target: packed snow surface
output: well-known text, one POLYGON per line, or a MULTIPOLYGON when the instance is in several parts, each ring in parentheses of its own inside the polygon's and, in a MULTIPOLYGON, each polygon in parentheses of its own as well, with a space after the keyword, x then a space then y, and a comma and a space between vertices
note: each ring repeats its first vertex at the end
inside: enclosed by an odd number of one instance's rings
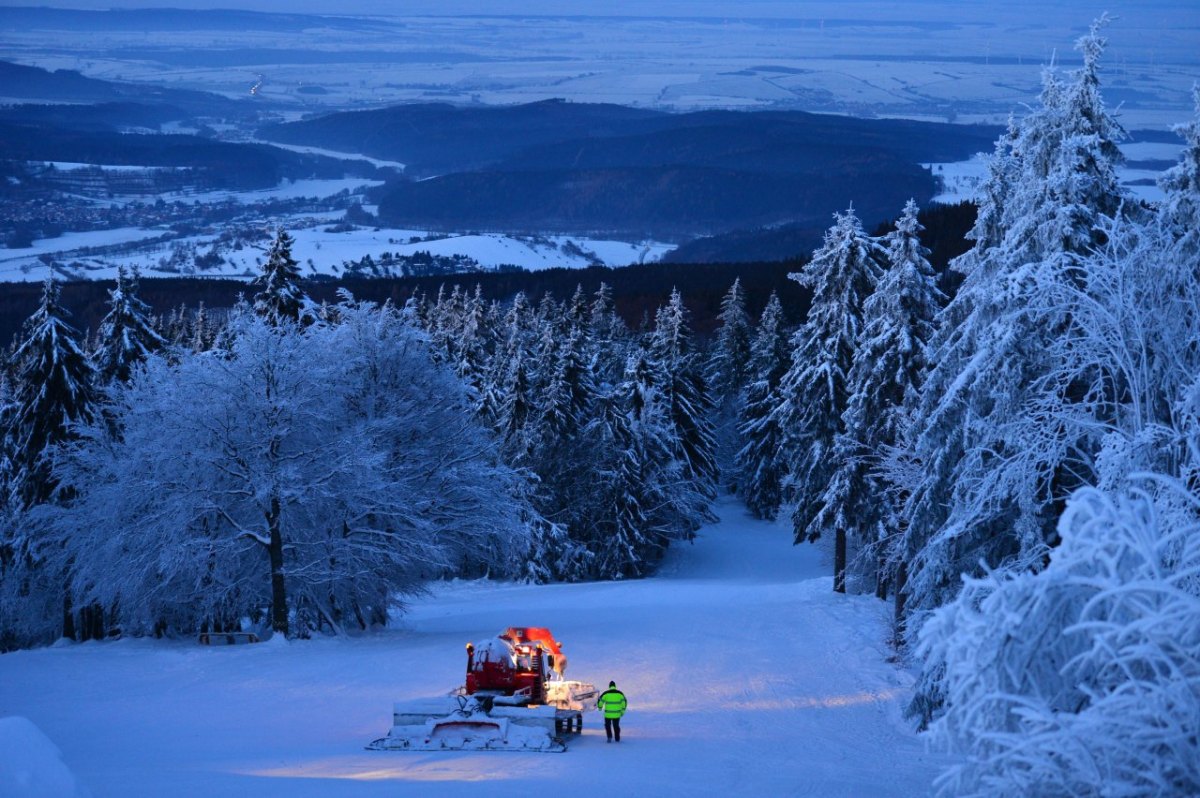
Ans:
POLYGON ((725 498, 717 507, 721 522, 702 529, 696 543, 672 549, 659 576, 639 581, 537 586, 479 581, 440 585, 385 632, 357 638, 206 648, 187 641, 128 640, 64 646, 0 655, 0 708, 28 718, 61 746, 64 762, 96 796, 283 796, 508 795, 620 796, 625 795, 926 796, 941 764, 900 716, 911 689, 911 675, 887 662, 887 606, 869 596, 835 596, 821 550, 812 546, 792 547, 789 527, 752 520, 738 502, 725 498), (563 754, 367 752, 362 747, 389 731, 393 702, 443 693, 463 681, 466 644, 512 625, 549 626, 571 657, 570 678, 616 683, 630 699, 620 745, 606 745, 598 713, 587 713, 584 732, 563 754))
POLYGON ((0 717, 0 794, 8 798, 83 798, 89 794, 62 761, 60 750, 28 719, 20 716, 0 717))

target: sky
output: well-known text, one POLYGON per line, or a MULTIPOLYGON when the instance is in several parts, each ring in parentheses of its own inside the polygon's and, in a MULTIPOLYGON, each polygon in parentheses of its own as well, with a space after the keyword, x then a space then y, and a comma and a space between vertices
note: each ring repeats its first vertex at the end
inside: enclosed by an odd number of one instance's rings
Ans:
MULTIPOLYGON (((900 17, 915 19, 986 20, 1036 13, 1039 20, 1064 13, 1071 18, 1091 17, 1105 11, 1115 15, 1142 16, 1152 20, 1167 16, 1182 24, 1200 27, 1200 4, 1194 0, 1011 0, 1000 5, 990 0, 909 0, 899 3, 870 0, 664 0, 434 0, 216 0, 72 0, 33 2, 26 4, 73 8, 156 8, 167 7, 196 9, 235 8, 246 10, 340 14, 407 15, 412 14, 512 14, 606 16, 696 16, 794 18, 817 17, 861 19, 900 17)), ((5 0, 4 5, 24 4, 5 0)))

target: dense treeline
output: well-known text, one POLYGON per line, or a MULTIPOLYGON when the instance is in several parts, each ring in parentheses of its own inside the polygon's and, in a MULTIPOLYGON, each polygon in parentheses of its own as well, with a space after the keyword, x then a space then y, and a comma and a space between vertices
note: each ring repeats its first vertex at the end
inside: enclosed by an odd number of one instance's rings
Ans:
MULTIPOLYGON (((775 261, 706 263, 656 263, 618 268, 555 269, 474 274, 460 278, 463 285, 478 286, 487 300, 507 301, 519 291, 536 298, 548 292, 564 300, 580 285, 586 293, 595 293, 602 281, 610 287, 616 311, 627 324, 636 327, 652 315, 674 287, 686 288, 684 299, 692 315, 693 327, 705 337, 717 327, 722 297, 734 280, 740 281, 749 313, 760 313, 772 291, 778 293, 786 322, 798 323, 807 308, 808 293, 786 275, 799 269, 806 254, 797 249, 794 258, 775 261)), ((245 282, 231 280, 142 278, 139 294, 156 316, 168 316, 184 305, 193 312, 200 303, 210 309, 233 307, 239 295, 247 291, 245 282)), ((929 260, 940 277, 941 289, 949 291, 957 278, 947 267, 950 259, 970 247, 965 237, 974 221, 974 205, 966 203, 950 206, 934 205, 920 211, 921 242, 931 250, 929 260)), ((433 296, 440 286, 456 283, 454 277, 343 279, 303 282, 305 293, 317 300, 333 301, 342 287, 361 299, 381 303, 388 300, 400 306, 416 292, 433 296)), ((60 299, 81 329, 94 331, 106 312, 111 281, 63 283, 60 299)), ((0 341, 11 341, 39 301, 41 287, 35 283, 13 283, 0 292, 0 341)))
MULTIPOLYGON (((365 300, 381 303, 389 300, 400 307, 415 293, 435 296, 440 287, 451 288, 455 283, 478 288, 487 300, 508 301, 519 291, 536 298, 548 292, 561 300, 570 296, 579 285, 588 294, 594 293, 602 282, 610 286, 617 313, 630 326, 637 327, 666 300, 674 286, 687 287, 685 299, 698 332, 708 334, 715 330, 721 297, 735 279, 743 281, 751 309, 760 310, 773 290, 786 299, 790 318, 799 320, 807 301, 802 289, 786 277, 799 266, 799 260, 790 262, 734 264, 649 264, 619 268, 599 267, 469 274, 458 277, 375 278, 302 281, 304 291, 318 301, 334 301, 342 288, 365 300)), ((140 295, 156 316, 169 316, 183 305, 192 313, 200 303, 209 308, 231 308, 248 287, 244 281, 218 279, 170 278, 143 278, 140 283, 140 295)), ((111 280, 63 283, 62 301, 80 328, 94 330, 107 312, 108 291, 114 286, 111 280)), ((0 295, 0 340, 9 341, 18 333, 23 322, 38 304, 42 286, 36 283, 12 283, 0 295)))

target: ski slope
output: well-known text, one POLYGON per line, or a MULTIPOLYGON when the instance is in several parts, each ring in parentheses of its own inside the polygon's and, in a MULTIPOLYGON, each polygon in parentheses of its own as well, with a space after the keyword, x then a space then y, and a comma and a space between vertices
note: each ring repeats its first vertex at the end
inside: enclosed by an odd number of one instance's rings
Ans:
MULTIPOLYGON (((721 521, 702 530, 695 544, 675 547, 658 577, 641 581, 541 586, 471 582, 447 583, 421 599, 387 632, 359 637, 206 649, 187 642, 124 641, 67 645, 0 656, 0 715, 25 716, 61 750, 64 764, 93 796, 386 796, 626 795, 925 796, 943 760, 929 752, 900 715, 911 688, 911 675, 886 662, 887 606, 868 596, 835 596, 818 547, 792 547, 788 527, 751 520, 739 503, 727 498, 716 507, 721 521), (631 702, 620 745, 606 745, 598 714, 585 715, 585 729, 564 754, 366 752, 361 746, 388 731, 392 701, 447 691, 462 681, 466 641, 487 638, 509 625, 549 625, 570 657, 568 676, 605 685, 612 678, 631 702)), ((0 748, 0 777, 14 751, 0 748)), ((14 795, 14 785, 0 783, 0 795, 14 795)))

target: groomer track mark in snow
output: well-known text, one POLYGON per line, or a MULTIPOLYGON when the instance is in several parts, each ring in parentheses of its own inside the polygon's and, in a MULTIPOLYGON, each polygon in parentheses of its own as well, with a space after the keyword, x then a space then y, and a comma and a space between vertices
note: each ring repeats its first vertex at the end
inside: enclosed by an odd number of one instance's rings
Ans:
POLYGON ((656 578, 639 581, 540 586, 462 582, 443 585, 411 607, 393 631, 357 638, 214 648, 139 640, 75 645, 0 655, 0 712, 27 717, 61 749, 66 766, 97 796, 218 795, 285 796, 476 795, 484 782, 489 796, 538 794, 691 796, 702 795, 918 796, 928 794, 941 760, 927 752, 900 712, 910 693, 911 677, 886 662, 886 606, 868 596, 836 596, 818 548, 792 545, 789 527, 752 520, 737 501, 725 498, 716 507, 721 523, 702 529, 697 542, 674 547, 656 578), (613 679, 630 699, 620 746, 606 746, 598 713, 586 715, 584 732, 564 755, 366 752, 362 746, 387 731, 393 701, 445 692, 463 680, 465 643, 514 624, 549 625, 564 644, 573 677, 604 684, 613 679))

